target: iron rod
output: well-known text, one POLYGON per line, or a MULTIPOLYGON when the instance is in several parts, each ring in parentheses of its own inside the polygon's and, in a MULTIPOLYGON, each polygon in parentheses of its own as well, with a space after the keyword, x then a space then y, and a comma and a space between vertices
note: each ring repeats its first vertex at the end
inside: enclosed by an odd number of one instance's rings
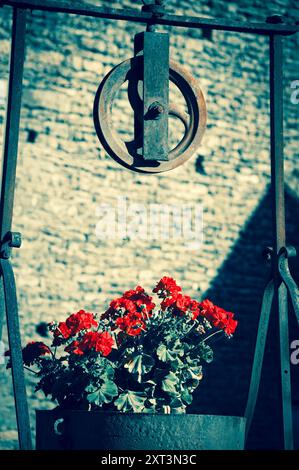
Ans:
POLYGON ((273 209, 274 239, 274 256, 277 256, 279 251, 285 244, 285 215, 284 192, 284 174, 283 151, 283 78, 282 37, 278 35, 271 35, 270 40, 270 130, 271 160, 272 205, 273 209))
POLYGON ((272 278, 267 284, 265 288, 262 301, 261 310, 259 321, 253 362, 249 389, 246 407, 244 415, 246 419, 246 441, 250 431, 253 418, 258 397, 265 351, 270 318, 274 292, 274 284, 272 278))
MULTIPOLYGON (((18 149, 18 144, 21 104, 23 71, 25 49, 26 11, 14 7, 12 28, 11 45, 10 68, 4 143, 0 208, 0 233, 2 243, 6 234, 11 230, 18 149)), ((23 367, 21 342, 19 325, 16 288, 12 267, 8 259, 0 259, 1 264, 0 279, 0 289, 1 327, 3 322, 4 314, 6 312, 9 343, 11 353, 12 373, 20 449, 28 450, 32 448, 28 408, 23 367)))
MULTIPOLYGON (((132 9, 118 9, 106 7, 102 7, 76 1, 40 0, 0 0, 0 5, 6 5, 34 10, 40 10, 54 12, 73 14, 84 16, 128 21, 148 24, 152 22, 152 14, 148 12, 144 12, 132 9)), ((155 18, 155 24, 181 27, 228 31, 234 32, 267 35, 272 33, 276 33, 284 35, 290 35, 299 31, 299 26, 290 24, 249 23, 245 22, 233 21, 229 19, 216 19, 202 18, 194 16, 172 15, 165 13, 162 17, 155 18)))
POLYGON ((281 283, 278 289, 278 299, 279 321, 280 343, 281 376, 282 405, 284 440, 284 446, 286 450, 293 450, 293 436, 292 407, 291 384, 290 369, 289 346, 288 310, 287 288, 285 284, 281 283))
POLYGON ((284 187, 283 139, 283 60, 282 35, 270 35, 270 142, 271 164, 271 188, 272 204, 273 226, 274 230, 273 237, 273 272, 275 287, 275 295, 274 299, 275 313, 278 312, 278 319, 280 346, 281 390, 283 422, 284 440, 285 449, 293 449, 291 389, 288 332, 288 312, 287 295, 285 285, 281 283, 281 279, 278 268, 278 254, 280 249, 285 246, 285 210, 284 187))
MULTIPOLYGON (((15 181, 17 160, 20 116, 22 87, 23 68, 25 53, 25 10, 14 10, 11 44, 10 67, 9 81, 6 114, 6 120, 3 149, 2 168, 1 195, 0 200, 0 243, 4 240, 5 235, 11 230, 14 196, 15 181)), ((2 330, 5 312, 3 280, 0 277, 0 339, 2 336, 2 330)))
POLYGON ((25 10, 14 9, 13 16, 9 80, 4 141, 2 169, 1 197, 0 202, 0 239, 2 242, 5 236, 11 229, 14 199, 14 195, 18 147, 20 117, 24 60, 25 56, 25 40, 26 14, 25 10))
POLYGON ((0 259, 1 273, 4 285, 5 303, 9 344, 11 359, 11 364, 13 383, 18 434, 20 450, 31 450, 32 448, 30 424, 25 382, 23 363, 19 321, 16 289, 15 280, 11 264, 8 259, 0 259))

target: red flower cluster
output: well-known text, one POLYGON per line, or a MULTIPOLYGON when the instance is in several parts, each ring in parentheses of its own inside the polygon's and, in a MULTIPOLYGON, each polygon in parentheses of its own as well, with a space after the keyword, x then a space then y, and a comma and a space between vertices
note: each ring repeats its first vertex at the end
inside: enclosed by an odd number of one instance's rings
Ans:
MULTIPOLYGON (((199 316, 204 317, 215 327, 224 330, 227 335, 231 336, 235 331, 238 323, 234 318, 234 314, 218 307, 208 300, 203 301, 201 303, 182 293, 182 289, 173 278, 164 276, 158 283, 153 290, 162 299, 161 304, 162 311, 169 310, 172 314, 180 316, 188 315, 195 321, 199 316)), ((112 300, 108 310, 103 314, 102 318, 110 321, 110 326, 112 330, 118 328, 127 335, 132 336, 137 336, 147 329, 147 321, 156 306, 152 301, 152 297, 147 294, 141 286, 137 286, 136 288, 125 292, 122 297, 112 300)))
POLYGON ((110 353, 114 344, 114 341, 111 335, 107 332, 101 332, 103 333, 95 332, 86 332, 80 341, 77 340, 72 342, 70 345, 65 348, 65 352, 72 353, 78 355, 84 355, 86 352, 93 351, 100 353, 104 356, 108 356, 110 353))
POLYGON ((215 327, 223 330, 229 336, 233 335, 239 322, 234 319, 234 314, 223 309, 215 305, 209 300, 205 300, 200 303, 186 295, 183 296, 181 287, 177 285, 174 279, 167 277, 163 277, 159 282, 153 291, 157 293, 163 299, 161 303, 161 308, 163 311, 170 310, 173 314, 181 316, 188 313, 192 315, 192 319, 195 320, 199 315, 204 317, 215 327))
POLYGON ((59 322, 58 326, 54 332, 54 344, 59 345, 61 340, 70 338, 70 337, 74 336, 81 331, 90 329, 93 326, 97 327, 98 323, 95 319, 93 313, 91 313, 81 310, 69 316, 65 322, 59 322))
POLYGON ((238 325, 238 321, 234 319, 234 313, 225 311, 224 309, 213 304, 210 300, 206 299, 200 303, 200 314, 206 318, 213 326, 223 330, 229 336, 233 335, 238 325))
POLYGON ((176 297, 182 290, 180 286, 178 286, 175 280, 169 277, 164 276, 161 279, 153 290, 154 293, 157 293, 160 298, 165 298, 171 296, 176 297))
POLYGON ((152 301, 152 297, 145 293, 145 291, 141 286, 137 286, 133 291, 133 289, 125 292, 123 295, 124 298, 130 300, 135 303, 135 304, 139 310, 145 310, 149 314, 152 312, 155 307, 155 305, 152 301))
MULTIPOLYGON (((22 350, 23 363, 27 366, 33 365, 34 361, 40 357, 50 353, 50 349, 42 342, 29 342, 22 350)), ((6 351, 4 356, 11 356, 10 351, 6 351)), ((7 366, 7 367, 11 367, 11 362, 9 362, 7 366)))
POLYGON ((142 331, 146 329, 146 320, 151 314, 156 305, 152 301, 152 297, 145 293, 145 291, 141 286, 137 286, 134 290, 130 290, 125 292, 122 297, 115 299, 111 302, 108 310, 103 314, 102 318, 113 320, 115 322, 115 326, 119 328, 130 336, 138 336, 142 331))
POLYGON ((201 312, 199 308, 200 304, 195 300, 191 299, 189 296, 179 293, 169 298, 166 298, 162 301, 161 306, 162 310, 170 309, 173 314, 181 316, 188 312, 192 314, 192 319, 195 320, 201 312))
POLYGON ((159 281, 157 285, 153 290, 153 292, 157 293, 159 297, 163 299, 161 303, 161 308, 164 312, 166 310, 170 310, 173 314, 181 316, 187 313, 191 313, 194 321, 200 313, 199 304, 196 300, 191 299, 191 297, 182 294, 182 290, 180 286, 178 286, 175 280, 169 277, 165 276, 159 281))
POLYGON ((146 325, 144 321, 144 318, 140 312, 135 312, 133 313, 129 313, 123 317, 118 317, 115 322, 116 325, 123 331, 130 336, 137 336, 143 331, 146 329, 146 325))

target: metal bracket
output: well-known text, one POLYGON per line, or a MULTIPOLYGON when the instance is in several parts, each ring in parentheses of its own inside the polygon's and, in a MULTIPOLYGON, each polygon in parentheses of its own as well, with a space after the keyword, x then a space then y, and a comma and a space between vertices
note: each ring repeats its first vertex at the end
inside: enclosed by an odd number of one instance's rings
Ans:
POLYGON ((299 288, 294 280, 290 271, 288 262, 288 258, 293 257, 297 255, 295 247, 289 246, 287 247, 282 247, 279 253, 278 258, 278 267, 280 275, 282 280, 285 284, 288 290, 289 295, 291 299, 297 321, 299 327, 299 288))
POLYGON ((169 36, 167 33, 143 32, 143 153, 143 160, 168 161, 168 119, 169 97, 169 36))
POLYGON ((0 243, 0 258, 5 259, 9 259, 11 255, 11 249, 14 248, 20 248, 22 243, 21 233, 19 232, 14 232, 8 231, 10 232, 7 232, 3 239, 0 243))

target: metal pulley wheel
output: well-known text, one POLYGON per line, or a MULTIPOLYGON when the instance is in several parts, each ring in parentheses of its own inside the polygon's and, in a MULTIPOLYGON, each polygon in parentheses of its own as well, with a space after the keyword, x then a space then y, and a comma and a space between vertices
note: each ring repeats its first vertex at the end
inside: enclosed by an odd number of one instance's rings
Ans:
POLYGON ((185 100, 187 107, 187 112, 181 111, 179 107, 170 103, 167 113, 180 119, 184 126, 184 136, 176 146, 168 151, 167 161, 157 158, 153 154, 153 159, 144 159, 142 153, 143 122, 147 119, 157 120, 164 111, 158 99, 152 103, 144 116, 143 102, 138 93, 138 84, 142 80, 143 56, 138 55, 121 63, 112 69, 102 82, 97 91, 94 104, 94 121, 97 134, 101 143, 109 155, 120 164, 133 171, 145 173, 158 173, 173 169, 183 164, 192 156, 200 144, 206 125, 206 106, 203 94, 197 82, 182 66, 171 60, 169 62, 169 80, 179 89, 185 100), (134 111, 135 119, 135 139, 129 142, 123 142, 113 128, 112 110, 114 101, 120 88, 128 80, 128 99, 134 111))

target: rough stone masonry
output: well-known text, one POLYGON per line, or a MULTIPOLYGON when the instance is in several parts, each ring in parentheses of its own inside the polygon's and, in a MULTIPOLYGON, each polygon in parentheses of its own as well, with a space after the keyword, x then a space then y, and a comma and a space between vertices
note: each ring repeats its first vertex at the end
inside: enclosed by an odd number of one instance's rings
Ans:
MULTIPOLYGON (((94 96, 101 80, 113 66, 133 55, 133 34, 144 29, 142 25, 36 11, 28 13, 26 60, 13 230, 22 232, 23 248, 14 251, 13 260, 18 291, 23 342, 40 337, 36 331, 37 323, 61 319, 80 308, 102 312, 112 297, 139 283, 149 290, 164 274, 173 276, 189 294, 199 298, 207 296, 227 309, 234 311, 240 320, 240 327, 235 339, 220 346, 213 365, 205 376, 192 408, 194 412, 216 414, 243 414, 245 406, 262 290, 268 270, 261 256, 262 249, 271 243, 271 217, 269 199, 269 140, 268 41, 266 37, 214 31, 210 34, 183 28, 169 28, 171 36, 171 56, 193 74, 203 89, 207 101, 208 125, 200 149, 186 164, 171 172, 152 176, 131 173, 116 164, 101 147, 94 131, 92 112, 94 96), (119 197, 126 197, 128 203, 190 205, 202 205, 204 217, 204 240, 200 247, 187 247, 183 240, 137 239, 99 239, 96 234, 100 204, 114 206, 119 197)), ((287 241, 298 247, 299 212, 298 121, 299 104, 293 103, 291 83, 299 79, 298 55, 299 34, 284 40, 285 165, 287 189, 287 241)), ((169 11, 181 14, 262 22, 270 15, 279 14, 292 21, 299 20, 299 4, 294 0, 275 0, 268 2, 259 0, 228 2, 221 0, 169 0, 169 11)), ((264 380, 249 447, 280 446, 275 431, 279 396, 274 322, 264 370, 264 380)), ((0 446, 10 448, 17 447, 13 397, 10 373, 1 365, 0 446)), ((0 8, 0 120, 4 122, 10 41, 11 8, 0 8)), ((114 124, 123 139, 132 135, 132 115, 123 89, 115 106, 113 117, 114 124)), ((33 392, 33 378, 27 375, 32 426, 34 430, 34 408, 50 406, 47 401, 33 392)), ((109 6, 140 8, 141 1, 108 1, 109 6)), ((298 366, 292 368, 295 389, 294 400, 298 400, 298 366)), ((177 121, 172 118, 170 128, 173 140, 181 130, 177 121)), ((299 331, 292 323, 291 338, 299 338, 299 331)), ((171 99, 181 102, 175 91, 171 90, 171 99)))

